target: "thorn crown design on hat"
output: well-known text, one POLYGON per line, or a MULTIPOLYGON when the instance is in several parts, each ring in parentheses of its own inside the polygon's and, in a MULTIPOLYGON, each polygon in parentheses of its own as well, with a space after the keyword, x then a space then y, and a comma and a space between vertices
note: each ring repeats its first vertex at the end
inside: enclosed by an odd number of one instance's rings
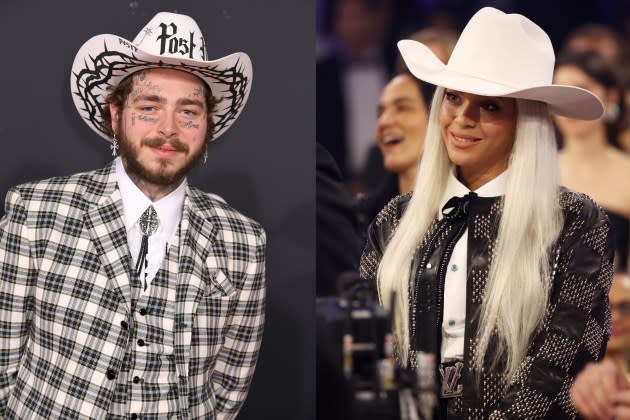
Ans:
POLYGON ((479 10, 470 20, 461 34, 447 64, 442 63, 427 46, 416 41, 404 40, 398 42, 399 49, 407 66, 413 75, 420 79, 435 85, 473 94, 488 96, 520 98, 545 102, 551 112, 572 118, 590 120, 600 118, 605 110, 599 97, 589 91, 578 87, 552 84, 555 60, 552 44, 546 33, 536 24, 521 14, 506 14, 496 8, 486 7, 479 10))
POLYGON ((206 43, 199 27, 193 19, 186 15, 164 12, 160 12, 154 16, 132 41, 111 34, 97 35, 88 40, 79 50, 73 62, 70 80, 73 101, 79 113, 89 127, 106 140, 112 141, 104 126, 102 111, 107 105, 106 99, 112 88, 119 84, 124 78, 140 70, 158 67, 175 69, 189 72, 204 80, 218 99, 217 109, 213 116, 215 124, 214 140, 224 133, 235 121, 241 112, 249 96, 253 74, 250 58, 247 54, 239 52, 214 60, 208 60, 206 43))

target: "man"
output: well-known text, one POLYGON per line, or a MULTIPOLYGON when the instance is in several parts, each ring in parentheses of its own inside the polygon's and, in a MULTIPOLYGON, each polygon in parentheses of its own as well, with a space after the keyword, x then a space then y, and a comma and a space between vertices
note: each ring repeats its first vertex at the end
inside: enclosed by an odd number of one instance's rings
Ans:
POLYGON ((159 12, 131 42, 113 35, 97 35, 81 47, 72 67, 71 86, 75 104, 84 121, 98 134, 111 141, 114 154, 120 149, 120 157, 101 170, 21 185, 12 189, 6 197, 6 214, 0 222, 0 418, 129 419, 187 418, 228 419, 235 418, 246 396, 257 359, 264 319, 264 269, 265 233, 260 225, 236 212, 220 199, 187 185, 186 175, 199 159, 205 160, 207 143, 221 135, 236 120, 246 101, 251 87, 251 64, 246 54, 238 53, 213 61, 206 61, 205 43, 197 24, 188 16, 159 12))

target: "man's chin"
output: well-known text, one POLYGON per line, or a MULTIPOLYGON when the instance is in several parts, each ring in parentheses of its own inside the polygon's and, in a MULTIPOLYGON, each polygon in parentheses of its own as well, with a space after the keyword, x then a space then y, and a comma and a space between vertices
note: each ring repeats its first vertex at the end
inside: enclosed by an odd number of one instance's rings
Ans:
POLYGON ((140 179, 155 185, 168 186, 181 182, 190 171, 198 162, 201 155, 191 156, 178 156, 174 158, 161 157, 157 156, 148 156, 144 154, 138 159, 132 154, 125 158, 123 155, 123 161, 126 161, 126 168, 132 172, 140 179))
POLYGON ((154 170, 146 170, 141 174, 145 180, 157 185, 167 186, 180 182, 184 178, 186 174, 182 167, 177 167, 179 168, 174 168, 154 170))

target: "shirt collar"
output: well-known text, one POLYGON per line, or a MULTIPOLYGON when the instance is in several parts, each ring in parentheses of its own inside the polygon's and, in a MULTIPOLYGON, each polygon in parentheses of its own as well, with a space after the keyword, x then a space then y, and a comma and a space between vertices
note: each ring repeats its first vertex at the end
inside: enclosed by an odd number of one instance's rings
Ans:
POLYGON ((125 171, 120 155, 115 161, 117 181, 123 204, 123 209, 125 225, 128 231, 138 220, 150 204, 154 206, 160 222, 158 229, 163 229, 169 238, 173 232, 174 233, 181 218, 187 183, 185 178, 176 189, 154 203, 138 188, 125 171))
MULTIPOLYGON (((506 187, 508 170, 506 170, 499 175, 474 191, 479 197, 494 197, 504 195, 506 187)), ((447 185, 440 204, 440 209, 444 206, 449 199, 454 196, 461 197, 472 191, 458 180, 455 174, 457 168, 453 167, 449 174, 447 185)))

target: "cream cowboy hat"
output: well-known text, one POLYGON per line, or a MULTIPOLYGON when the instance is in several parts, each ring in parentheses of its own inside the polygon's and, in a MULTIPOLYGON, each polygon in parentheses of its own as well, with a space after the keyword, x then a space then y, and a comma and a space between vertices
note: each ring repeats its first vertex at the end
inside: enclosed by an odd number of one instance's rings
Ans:
POLYGON ((213 140, 225 132, 234 122, 244 107, 250 92, 252 80, 252 69, 251 62, 247 54, 239 52, 214 60, 207 60, 206 44, 200 29, 193 19, 185 15, 164 12, 160 12, 140 31, 132 42, 118 36, 107 34, 94 36, 80 48, 74 60, 70 80, 72 96, 77 110, 88 126, 105 139, 111 142, 111 137, 107 134, 101 114, 105 106, 109 88, 116 86, 126 76, 143 69, 157 67, 174 68, 192 73, 206 82, 214 95, 220 99, 214 114, 215 129, 213 140))
POLYGON ((398 42, 398 47, 407 66, 413 75, 420 79, 435 85, 478 95, 529 99, 547 103, 550 111, 570 118, 592 120, 601 117, 604 111, 604 107, 600 99, 589 91, 578 87, 552 84, 555 59, 553 48, 550 39, 543 30, 529 19, 519 14, 507 14, 488 6, 478 11, 470 20, 462 32, 446 66, 424 45, 416 41, 404 40, 398 42))

